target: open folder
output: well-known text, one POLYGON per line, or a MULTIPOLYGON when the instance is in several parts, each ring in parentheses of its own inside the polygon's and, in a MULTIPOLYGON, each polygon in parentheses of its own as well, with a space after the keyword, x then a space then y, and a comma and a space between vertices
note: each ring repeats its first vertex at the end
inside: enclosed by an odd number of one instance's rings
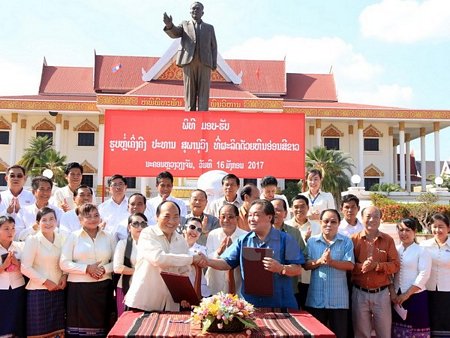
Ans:
POLYGON ((273 250, 269 248, 263 248, 243 247, 243 260, 244 282, 244 292, 247 294, 259 296, 273 296, 273 273, 264 269, 263 260, 264 257, 273 257, 273 250))
POLYGON ((199 305, 199 298, 192 285, 188 276, 182 275, 177 274, 163 271, 160 274, 165 283, 168 288, 171 295, 173 299, 176 303, 180 303, 183 300, 187 301, 191 305, 199 305))

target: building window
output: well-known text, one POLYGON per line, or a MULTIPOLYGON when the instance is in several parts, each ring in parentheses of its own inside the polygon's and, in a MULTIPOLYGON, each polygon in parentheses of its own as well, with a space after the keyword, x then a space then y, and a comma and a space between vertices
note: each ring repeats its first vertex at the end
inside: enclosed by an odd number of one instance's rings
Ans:
POLYGON ((377 138, 365 138, 364 141, 364 151, 379 151, 379 139, 377 138))
POLYGON ((38 131, 37 133, 36 131, 36 137, 48 137, 52 142, 53 145, 53 132, 49 131, 49 132, 42 131, 38 131))
POLYGON ((6 186, 7 184, 6 179, 5 181, 6 173, 0 173, 0 186, 6 186))
POLYGON ((134 189, 136 188, 136 177, 125 177, 125 179, 127 183, 127 188, 134 189))
POLYGON ((9 144, 9 131, 0 131, 0 144, 9 144))
POLYGON ((339 138, 331 137, 325 137, 324 140, 324 145, 326 149, 331 150, 339 150, 340 148, 340 140, 339 138))
POLYGON ((375 177, 367 177, 369 178, 364 178, 364 186, 366 191, 369 191, 372 186, 380 183, 380 179, 375 177))
POLYGON ((94 146, 94 144, 95 134, 93 133, 79 132, 78 135, 78 146, 94 146))
POLYGON ((94 179, 93 180, 93 175, 89 175, 85 174, 87 175, 83 175, 81 183, 82 185, 86 185, 92 188, 93 187, 93 183, 94 179))

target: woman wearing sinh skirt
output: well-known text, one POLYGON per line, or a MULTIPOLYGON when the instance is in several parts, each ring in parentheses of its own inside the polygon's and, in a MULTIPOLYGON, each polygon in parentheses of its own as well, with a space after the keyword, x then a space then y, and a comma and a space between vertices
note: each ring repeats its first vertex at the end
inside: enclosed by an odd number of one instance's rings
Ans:
POLYGON ((63 240, 63 236, 55 231, 57 224, 56 214, 54 210, 45 206, 43 209, 39 210, 36 216, 36 220, 39 230, 36 234, 27 238, 23 252, 21 270, 24 275, 30 278, 26 287, 27 291, 27 337, 63 337, 65 326, 65 297, 64 290, 66 286, 67 275, 63 273, 59 266, 59 262, 63 240))
POLYGON ((21 337, 25 336, 24 324, 25 320, 25 281, 20 270, 20 260, 23 247, 22 243, 14 242, 13 239, 15 235, 15 222, 13 218, 9 216, 0 216, 0 309, 0 336, 16 336, 21 337))
POLYGON ((432 232, 435 237, 420 243, 431 254, 432 262, 431 274, 426 286, 429 294, 429 309, 431 332, 431 337, 450 337, 450 320, 448 314, 450 306, 450 242, 448 239, 450 228, 449 218, 443 214, 437 213, 432 216, 431 223, 432 232))
POLYGON ((67 297, 67 312, 66 335, 70 337, 83 337, 87 336, 100 337, 105 337, 110 327, 110 323, 114 306, 111 276, 113 269, 112 261, 115 243, 114 238, 99 227, 100 217, 97 206, 87 203, 77 208, 77 212, 82 228, 70 234, 63 246, 61 255, 60 264, 63 271, 68 274, 67 297))
POLYGON ((397 247, 400 259, 400 269, 395 275, 394 282, 390 287, 390 295, 394 308, 392 312, 393 319, 392 324, 392 337, 407 337, 426 338, 430 337, 430 324, 428 310, 428 293, 426 289, 426 284, 429 278, 431 269, 431 256, 425 249, 416 243, 415 237, 418 226, 417 220, 410 218, 405 218, 397 226, 398 235, 401 242, 397 247), (395 309, 400 306, 407 311, 406 319, 402 319, 395 309))

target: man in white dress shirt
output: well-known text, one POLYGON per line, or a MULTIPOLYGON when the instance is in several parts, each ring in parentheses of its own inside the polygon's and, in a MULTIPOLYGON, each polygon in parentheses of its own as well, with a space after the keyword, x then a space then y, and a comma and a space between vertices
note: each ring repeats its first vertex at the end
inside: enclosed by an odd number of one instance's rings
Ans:
POLYGON ((109 193, 110 191, 111 198, 100 204, 98 208, 102 221, 104 230, 114 236, 116 240, 123 239, 119 237, 119 232, 118 232, 121 220, 129 216, 128 209, 128 200, 125 195, 127 188, 127 183, 124 177, 119 174, 115 174, 108 179, 109 193))
MULTIPOLYGON (((220 228, 211 231, 208 236, 206 244, 208 257, 213 258, 218 258, 225 250, 228 247, 241 236, 247 234, 247 231, 243 230, 238 227, 239 210, 234 204, 224 204, 219 211, 219 216, 220 228)), ((215 294, 220 291, 234 293, 240 293, 242 281, 240 271, 239 269, 224 271, 216 270, 212 268, 208 268, 206 275, 207 284, 212 293, 215 294), (230 287, 235 289, 230 290, 230 287)))
POLYGON ((224 196, 212 202, 208 207, 208 213, 209 213, 217 217, 219 216, 219 211, 222 206, 226 204, 232 204, 239 208, 242 206, 242 201, 238 193, 240 186, 240 180, 236 175, 232 174, 226 174, 222 179, 222 188, 224 196))
POLYGON ((151 198, 148 202, 148 206, 151 206, 155 212, 160 203, 167 200, 174 202, 179 206, 180 210, 180 216, 185 217, 187 213, 187 208, 185 203, 183 200, 170 196, 173 188, 173 183, 174 179, 172 173, 165 171, 158 174, 156 178, 156 187, 158 191, 158 196, 151 198))
POLYGON ((343 197, 341 203, 341 211, 344 217, 340 223, 339 227, 338 232, 350 238, 353 234, 360 232, 364 230, 364 226, 357 217, 357 215, 360 209, 358 197, 352 194, 348 194, 343 197))
POLYGON ((24 241, 27 237, 36 233, 38 229, 36 220, 36 216, 39 210, 45 207, 49 207, 55 211, 58 226, 63 214, 62 210, 56 206, 49 203, 51 195, 53 184, 52 180, 44 176, 37 176, 32 179, 32 192, 36 200, 34 204, 27 206, 21 208, 18 214, 26 228, 18 235, 19 240, 24 241))
POLYGON ((68 211, 63 214, 60 221, 60 231, 67 232, 65 233, 70 233, 80 229, 81 225, 79 218, 75 210, 82 205, 88 203, 92 203, 93 197, 93 191, 89 186, 85 185, 81 185, 73 192, 73 196, 74 204, 75 208, 68 211))
POLYGON ((35 199, 33 195, 30 191, 24 189, 24 185, 27 179, 25 167, 16 164, 7 168, 5 179, 7 183, 7 190, 1 192, 0 196, 1 198, 1 209, 6 211, 6 214, 14 218, 16 231, 15 234, 15 239, 17 240, 20 233, 26 227, 22 220, 18 215, 21 208, 35 203, 35 199))
POLYGON ((68 183, 66 186, 56 189, 52 197, 51 203, 58 206, 65 212, 66 212, 75 208, 74 199, 73 195, 75 190, 81 185, 83 174, 83 167, 77 162, 71 162, 66 165, 65 171, 65 177, 68 183))

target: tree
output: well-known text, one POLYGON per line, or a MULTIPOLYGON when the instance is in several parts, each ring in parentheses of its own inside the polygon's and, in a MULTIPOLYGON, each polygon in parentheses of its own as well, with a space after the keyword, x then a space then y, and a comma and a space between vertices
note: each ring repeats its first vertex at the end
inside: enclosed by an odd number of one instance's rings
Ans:
POLYGON ((34 137, 30 140, 29 147, 25 149, 25 153, 24 154, 18 163, 19 164, 25 167, 29 175, 33 177, 41 175, 45 169, 50 169, 53 173, 53 181, 59 186, 64 186, 66 183, 64 171, 66 164, 66 156, 63 156, 52 147, 52 140, 46 136, 44 137, 34 137))
POLYGON ((352 169, 354 165, 349 155, 345 154, 341 151, 327 149, 324 147, 314 147, 306 152, 306 167, 308 171, 312 169, 317 169, 321 171, 323 177, 322 186, 322 191, 332 192, 337 204, 337 208, 340 204, 341 198, 341 192, 346 191, 351 184, 350 176, 352 175, 352 169))

